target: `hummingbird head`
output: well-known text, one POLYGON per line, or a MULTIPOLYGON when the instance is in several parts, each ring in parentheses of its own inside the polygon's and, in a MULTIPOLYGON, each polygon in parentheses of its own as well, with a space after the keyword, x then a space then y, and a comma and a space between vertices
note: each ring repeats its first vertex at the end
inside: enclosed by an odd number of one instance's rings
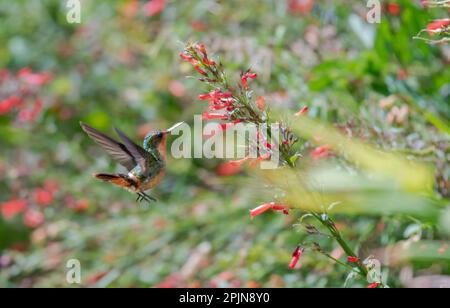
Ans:
POLYGON ((148 134, 144 139, 143 145, 145 150, 154 149, 158 149, 161 145, 165 144, 165 143, 167 136, 168 131, 161 131, 157 130, 159 131, 154 131, 148 134))
POLYGON ((163 131, 158 130, 156 131, 150 132, 144 139, 143 145, 146 150, 154 149, 158 149, 161 153, 165 151, 167 136, 171 131, 182 124, 183 124, 183 122, 179 122, 168 129, 163 131))

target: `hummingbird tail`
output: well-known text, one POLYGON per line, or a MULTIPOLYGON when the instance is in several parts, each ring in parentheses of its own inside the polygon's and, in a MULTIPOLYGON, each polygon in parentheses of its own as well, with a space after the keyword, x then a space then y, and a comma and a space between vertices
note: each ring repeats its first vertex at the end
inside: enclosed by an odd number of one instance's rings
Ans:
POLYGON ((135 188, 135 182, 126 175, 122 174, 113 174, 99 173, 94 175, 96 178, 106 182, 108 182, 121 187, 128 188, 135 188))

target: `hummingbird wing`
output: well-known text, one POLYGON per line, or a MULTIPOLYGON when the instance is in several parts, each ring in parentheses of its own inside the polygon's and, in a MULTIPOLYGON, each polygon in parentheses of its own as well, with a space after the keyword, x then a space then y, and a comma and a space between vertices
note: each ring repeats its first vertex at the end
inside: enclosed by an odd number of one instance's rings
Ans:
POLYGON ((89 136, 92 139, 112 156, 112 158, 116 160, 128 170, 132 170, 136 166, 137 162, 132 154, 125 145, 117 141, 103 133, 95 129, 84 123, 80 122, 82 128, 89 136))
POLYGON ((115 129, 120 138, 123 142, 127 149, 131 154, 135 160, 136 162, 140 167, 143 174, 146 175, 148 172, 148 164, 147 162, 154 160, 154 158, 150 153, 140 146, 135 143, 123 133, 120 129, 116 128, 115 129))

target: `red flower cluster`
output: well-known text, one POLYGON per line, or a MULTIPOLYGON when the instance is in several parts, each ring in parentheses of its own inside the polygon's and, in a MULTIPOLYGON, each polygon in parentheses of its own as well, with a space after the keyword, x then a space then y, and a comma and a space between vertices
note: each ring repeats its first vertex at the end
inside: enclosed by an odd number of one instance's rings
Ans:
POLYGON ((45 220, 44 214, 37 208, 29 205, 32 201, 40 207, 45 207, 53 203, 54 195, 59 188, 58 182, 47 180, 43 186, 34 189, 31 200, 23 199, 13 199, 0 204, 0 212, 5 220, 10 220, 24 212, 23 219, 24 225, 31 228, 34 228, 42 224, 45 220))
MULTIPOLYGON (((204 77, 199 78, 199 81, 206 83, 213 89, 210 92, 199 95, 198 99, 204 101, 208 101, 208 111, 203 112, 202 118, 206 120, 217 120, 226 121, 218 124, 220 129, 225 130, 229 129, 238 123, 264 123, 260 116, 265 111, 265 100, 261 97, 257 98, 254 106, 250 99, 248 80, 257 78, 257 74, 248 69, 240 74, 240 78, 241 86, 231 87, 221 67, 214 61, 209 58, 204 44, 189 44, 180 55, 183 60, 192 64, 195 70, 204 77)), ((271 149, 272 145, 267 142, 258 138, 258 146, 264 147, 260 152, 260 156, 255 162, 270 158, 270 154, 266 154, 267 149, 271 149)), ((234 166, 241 165, 249 159, 243 159, 239 161, 233 162, 228 166, 230 170, 234 166)), ((237 173, 240 169, 235 168, 233 173, 237 173)))
MULTIPOLYGON (((234 110, 234 108, 233 104, 235 100, 236 99, 232 98, 232 94, 228 92, 224 93, 219 89, 215 89, 215 90, 208 93, 199 95, 198 99, 203 100, 208 100, 209 104, 209 110, 213 111, 214 110, 221 110, 226 109, 226 111, 230 112, 234 110)), ((229 117, 228 116, 224 119, 228 119, 229 117)))
POLYGON ((48 72, 35 73, 29 68, 27 67, 14 74, 6 70, 0 71, 0 97, 5 97, 4 99, 0 99, 0 115, 6 114, 16 110, 18 111, 17 118, 18 122, 33 122, 38 117, 42 110, 43 106, 43 102, 37 96, 40 87, 48 83, 52 78, 52 74, 48 72))
POLYGON ((25 226, 32 228, 34 228, 40 225, 44 222, 44 215, 38 210, 33 208, 29 208, 27 200, 23 199, 14 199, 9 201, 2 203, 1 206, 1 210, 2 216, 7 220, 11 220, 19 214, 24 212, 23 221, 25 226))
MULTIPOLYGON (((207 77, 210 75, 204 70, 207 69, 212 70, 216 67, 216 63, 208 58, 207 52, 204 44, 195 44, 190 46, 190 51, 187 51, 180 54, 180 57, 184 60, 192 64, 197 72, 203 76, 207 77)), ((208 81, 212 82, 214 80, 206 78, 200 81, 208 81)))

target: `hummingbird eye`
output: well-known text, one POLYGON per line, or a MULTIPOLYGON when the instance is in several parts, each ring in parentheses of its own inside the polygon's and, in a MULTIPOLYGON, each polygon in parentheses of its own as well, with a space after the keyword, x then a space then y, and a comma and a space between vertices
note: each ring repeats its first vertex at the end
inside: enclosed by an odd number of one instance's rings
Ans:
POLYGON ((157 135, 158 138, 162 138, 163 137, 163 133, 161 132, 160 131, 157 135))

